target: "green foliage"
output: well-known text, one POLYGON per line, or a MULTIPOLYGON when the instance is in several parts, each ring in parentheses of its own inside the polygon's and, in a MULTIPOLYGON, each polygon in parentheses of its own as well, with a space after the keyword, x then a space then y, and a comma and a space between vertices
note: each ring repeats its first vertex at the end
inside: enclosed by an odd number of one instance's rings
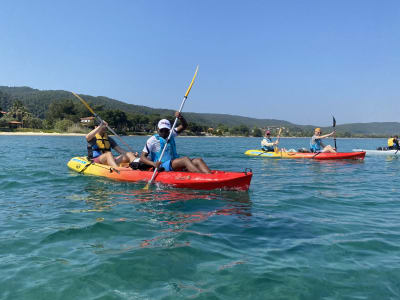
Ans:
POLYGON ((67 132, 70 133, 78 133, 87 134, 89 132, 88 128, 86 128, 80 125, 80 124, 75 123, 73 124, 69 127, 67 128, 67 132))
POLYGON ((201 132, 205 131, 205 130, 204 126, 201 126, 195 123, 191 122, 189 122, 188 125, 188 130, 196 135, 200 135, 201 133, 201 132))
POLYGON ((55 123, 54 128, 56 130, 60 132, 65 132, 67 131, 69 127, 73 126, 74 122, 68 119, 63 119, 65 120, 60 120, 55 123))
POLYGON ((262 137, 263 135, 261 129, 257 127, 254 127, 252 131, 253 138, 254 137, 262 137))
POLYGON ((23 124, 25 128, 28 128, 39 129, 43 128, 43 120, 34 117, 30 117, 23 120, 23 124))
POLYGON ((46 114, 46 118, 49 120, 56 120, 60 119, 61 120, 66 119, 70 120, 74 122, 78 122, 79 120, 77 104, 76 104, 71 100, 67 99, 58 102, 54 102, 50 104, 46 114))
POLYGON ((230 133, 233 135, 249 136, 250 132, 250 130, 246 125, 242 124, 239 126, 235 126, 230 129, 230 133))
POLYGON ((128 120, 127 116, 123 111, 119 110, 107 110, 100 113, 99 114, 102 119, 106 121, 109 125, 110 126, 118 130, 126 129, 124 128, 128 127, 128 120))
POLYGON ((10 121, 6 118, 1 118, 0 121, 0 128, 6 128, 8 127, 8 123, 10 121))
POLYGON ((10 95, 6 94, 8 93, 2 93, 4 92, 0 91, 0 104, 1 110, 3 110, 7 111, 10 106, 11 108, 12 101, 10 95))
POLYGON ((42 128, 46 130, 49 130, 54 128, 54 123, 56 123, 52 121, 45 119, 47 120, 43 120, 42 124, 42 128))

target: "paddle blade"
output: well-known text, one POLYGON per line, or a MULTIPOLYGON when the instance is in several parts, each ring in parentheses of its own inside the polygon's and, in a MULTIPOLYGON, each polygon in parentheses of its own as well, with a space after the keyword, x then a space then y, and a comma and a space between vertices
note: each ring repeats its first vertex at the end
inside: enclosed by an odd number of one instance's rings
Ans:
POLYGON ((195 78, 196 78, 199 66, 197 66, 196 69, 194 76, 185 94, 185 97, 186 99, 193 85, 195 78))
POLYGON ((148 182, 142 190, 148 190, 149 188, 149 182, 148 182))
POLYGON ((334 117, 335 116, 332 116, 333 120, 333 127, 337 126, 336 125, 336 121, 334 117))

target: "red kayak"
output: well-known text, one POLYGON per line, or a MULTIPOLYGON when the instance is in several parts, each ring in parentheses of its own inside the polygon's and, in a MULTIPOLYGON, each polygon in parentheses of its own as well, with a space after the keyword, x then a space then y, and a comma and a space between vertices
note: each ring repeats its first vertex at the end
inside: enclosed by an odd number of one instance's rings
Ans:
MULTIPOLYGON (((213 170, 211 174, 198 173, 180 172, 159 172, 155 178, 154 182, 163 184, 178 188, 184 188, 202 190, 224 189, 225 190, 236 190, 247 191, 249 188, 252 176, 252 172, 233 172, 217 171, 213 170)), ((127 167, 112 168, 108 166, 88 161, 86 157, 73 157, 68 163, 69 168, 79 173, 88 174, 105 177, 121 181, 138 182, 142 181, 147 182, 151 179, 153 172, 151 171, 145 171, 133 170, 127 167)))

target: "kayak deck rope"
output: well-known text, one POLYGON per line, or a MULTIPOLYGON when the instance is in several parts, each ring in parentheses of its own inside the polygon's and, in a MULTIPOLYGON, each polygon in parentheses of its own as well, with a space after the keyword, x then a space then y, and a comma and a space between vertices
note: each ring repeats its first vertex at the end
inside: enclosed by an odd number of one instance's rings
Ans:
POLYGON ((89 161, 89 163, 84 166, 78 173, 83 173, 88 167, 94 163, 93 161, 89 161))

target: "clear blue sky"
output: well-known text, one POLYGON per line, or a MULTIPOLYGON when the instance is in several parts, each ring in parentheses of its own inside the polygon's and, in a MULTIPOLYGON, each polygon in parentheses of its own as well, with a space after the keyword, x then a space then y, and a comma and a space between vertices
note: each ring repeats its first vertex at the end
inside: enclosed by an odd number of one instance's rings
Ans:
POLYGON ((0 6, 0 85, 25 86, 41 89, 63 89, 85 94, 106 96, 130 103, 162 108, 177 109, 198 63, 200 67, 198 77, 183 111, 224 113, 263 118, 281 119, 300 124, 330 125, 333 113, 338 123, 384 121, 399 121, 400 61, 400 1, 395 0, 275 1, 158 0, 150 1, 108 1, 102 0, 34 1, 2 0, 0 6))

